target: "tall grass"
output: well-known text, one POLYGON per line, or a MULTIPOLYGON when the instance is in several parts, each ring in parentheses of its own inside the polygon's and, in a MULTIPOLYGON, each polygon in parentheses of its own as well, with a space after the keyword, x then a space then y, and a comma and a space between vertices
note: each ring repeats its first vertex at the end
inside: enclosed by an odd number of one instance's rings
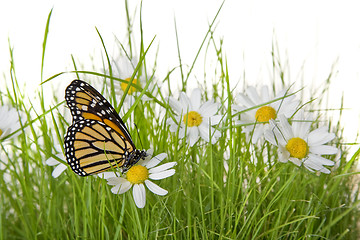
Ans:
MULTIPOLYGON (((180 64, 177 68, 181 69, 182 90, 188 90, 187 85, 192 67, 196 65, 199 53, 213 47, 217 54, 218 74, 212 84, 202 85, 204 101, 211 98, 222 104, 221 113, 225 116, 222 124, 218 128, 223 134, 216 143, 199 142, 192 147, 169 130, 165 120, 173 114, 166 97, 177 94, 172 87, 176 78, 174 70, 162 79, 162 91, 149 93, 146 85, 141 91, 153 100, 143 101, 138 97, 124 118, 138 148, 153 148, 156 153, 167 152, 168 158, 164 161, 177 161, 176 174, 158 183, 170 192, 163 197, 147 192, 145 209, 137 209, 130 192, 120 195, 114 195, 104 179, 92 177, 79 177, 68 169, 56 179, 51 176, 53 168, 44 164, 47 158, 56 157, 58 143, 62 147, 63 138, 70 123, 69 111, 64 104, 64 100, 54 93, 53 106, 49 108, 43 93, 49 91, 51 82, 56 82, 60 73, 44 80, 36 99, 29 99, 25 90, 20 87, 16 75, 15 64, 12 65, 5 90, 0 92, 1 104, 9 104, 25 114, 26 118, 21 119, 21 134, 16 138, 0 141, 1 153, 0 187, 1 191, 0 218, 0 239, 7 239, 359 239, 358 223, 359 211, 358 157, 360 149, 352 156, 348 156, 346 147, 342 143, 342 125, 330 121, 326 123, 330 131, 335 132, 338 137, 332 144, 341 149, 341 156, 329 157, 337 161, 338 166, 333 168, 331 174, 315 174, 289 163, 279 163, 276 148, 267 143, 252 145, 240 126, 235 126, 231 114, 233 98, 237 90, 231 87, 226 62, 222 48, 212 37, 214 29, 212 23, 188 71, 180 64)), ((80 70, 74 60, 74 76, 69 77, 69 83, 73 78, 90 79, 117 109, 124 100, 112 89, 122 80, 113 75, 111 57, 106 53, 104 63, 105 72, 80 70)), ((154 81, 152 75, 147 75, 147 49, 154 47, 141 39, 139 53, 127 52, 128 56, 139 55, 139 64, 131 79, 145 74, 148 83, 154 81)), ((283 78, 283 83, 273 82, 274 86, 287 85, 280 64, 274 60, 274 78, 283 78)), ((51 12, 46 27, 44 41, 43 66, 50 21, 51 12)), ((130 34, 129 43, 120 45, 122 50, 135 44, 130 34)), ((11 64, 15 61, 10 47, 11 64)), ((325 123, 316 121, 314 127, 325 123)), ((313 101, 312 105, 322 108, 313 101)), ((129 30, 133 27, 129 20, 129 30)))

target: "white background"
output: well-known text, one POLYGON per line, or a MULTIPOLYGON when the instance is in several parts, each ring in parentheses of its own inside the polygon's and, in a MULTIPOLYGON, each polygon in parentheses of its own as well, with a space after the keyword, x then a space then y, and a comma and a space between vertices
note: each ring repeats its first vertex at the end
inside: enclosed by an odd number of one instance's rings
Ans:
MULTIPOLYGON (((271 48, 275 38, 278 45, 281 58, 291 68, 286 77, 290 83, 303 80, 308 91, 322 85, 330 73, 332 66, 336 61, 334 69, 335 74, 331 87, 330 107, 339 108, 342 94, 345 98, 345 133, 348 141, 353 142, 359 129, 360 45, 360 16, 357 1, 275 1, 267 0, 249 1, 227 0, 224 5, 217 20, 215 41, 224 40, 224 52, 227 59, 231 82, 245 81, 242 73, 246 72, 247 85, 271 82, 271 48)), ((14 50, 14 55, 18 80, 26 83, 28 91, 37 88, 40 81, 40 75, 42 44, 48 12, 53 8, 46 54, 44 74, 44 79, 63 71, 72 70, 71 53, 78 62, 84 64, 84 70, 91 70, 92 65, 101 64, 102 45, 94 27, 100 31, 111 54, 114 48, 114 35, 123 42, 126 31, 125 1, 44 1, 14 1, 0 1, 0 71, 5 77, 1 76, 0 81, 9 80, 9 41, 14 50)), ((142 13, 145 45, 149 44, 152 38, 156 35, 156 40, 150 54, 154 54, 159 47, 157 70, 158 78, 163 78, 168 70, 179 65, 177 52, 174 23, 176 19, 183 63, 191 64, 213 18, 221 5, 221 1, 209 0, 144 0, 142 13)), ((72 80, 73 76, 64 75, 59 86, 59 93, 72 80)), ((129 0, 131 16, 141 6, 139 0, 129 0)), ((203 65, 199 64, 194 72, 193 79, 201 80, 203 76, 203 65)), ((214 56, 210 56, 208 61, 215 62, 214 56)), ((137 14, 134 21, 138 23, 139 15, 137 14)), ((138 36, 138 27, 133 32, 138 36)))

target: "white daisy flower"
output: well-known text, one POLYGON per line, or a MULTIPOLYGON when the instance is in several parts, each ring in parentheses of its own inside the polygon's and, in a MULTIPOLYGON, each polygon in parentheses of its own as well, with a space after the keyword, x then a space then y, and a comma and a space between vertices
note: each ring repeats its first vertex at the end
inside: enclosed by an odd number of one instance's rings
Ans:
POLYGON ((190 98, 183 92, 180 93, 180 100, 178 101, 171 97, 169 99, 169 104, 172 108, 176 114, 175 118, 176 122, 171 118, 167 119, 167 124, 170 125, 170 131, 175 132, 179 130, 179 138, 183 138, 186 136, 191 147, 198 141, 200 137, 209 143, 210 139, 209 136, 211 136, 211 143, 215 143, 221 135, 220 131, 214 129, 212 126, 219 124, 222 118, 222 115, 217 115, 218 110, 220 105, 210 100, 202 104, 201 103, 201 93, 200 89, 194 89, 191 94, 190 98))
MULTIPOLYGON (((133 58, 131 61, 126 57, 120 57, 119 60, 113 60, 112 63, 113 76, 122 79, 128 83, 124 82, 114 81, 115 93, 120 96, 124 96, 123 95, 131 82, 131 85, 128 89, 123 108, 127 109, 131 107, 135 101, 136 98, 140 95, 141 91, 137 88, 132 85, 136 85, 142 88, 146 86, 146 80, 147 80, 146 76, 149 78, 153 75, 151 74, 146 74, 142 73, 138 79, 138 74, 135 75, 134 79, 131 79, 132 76, 138 63, 137 58, 133 58)), ((154 77, 153 78, 146 91, 154 96, 157 92, 159 87, 157 86, 159 85, 154 77)), ((144 102, 151 99, 145 94, 141 98, 144 102)), ((110 80, 108 80, 108 84, 111 85, 110 80)))
MULTIPOLYGON (((5 138, 17 130, 21 128, 21 126, 19 120, 19 115, 18 110, 9 106, 3 105, 5 106, 0 106, 0 140, 4 139, 5 138)), ((12 135, 11 138, 13 138, 19 135, 20 135, 21 131, 18 131, 18 132, 12 135)), ((25 118, 25 114, 21 112, 20 113, 20 118, 25 118)))
POLYGON ((241 112, 240 116, 240 120, 235 121, 235 124, 244 125, 243 130, 244 133, 252 133, 252 143, 255 144, 269 127, 269 119, 276 119, 278 115, 284 114, 288 118, 292 116, 296 112, 299 101, 295 99, 295 95, 287 96, 291 94, 285 90, 280 91, 276 96, 270 96, 269 90, 267 86, 263 86, 261 89, 260 95, 254 87, 248 87, 246 90, 246 94, 239 93, 236 98, 236 102, 240 105, 234 104, 232 107, 234 113, 241 112))
POLYGON ((278 146, 279 160, 281 162, 291 161, 298 166, 304 165, 310 172, 319 171, 327 174, 331 171, 324 166, 333 166, 334 162, 323 157, 320 155, 333 155, 337 153, 338 149, 334 147, 326 145, 325 144, 335 138, 335 134, 328 132, 326 127, 323 127, 310 131, 312 120, 313 119, 309 116, 305 118, 302 110, 293 118, 297 120, 292 120, 292 125, 290 125, 287 118, 283 115, 278 116, 280 120, 278 124, 274 120, 270 120, 271 127, 265 132, 265 138, 272 144, 278 146))
POLYGON ((132 166, 126 173, 126 177, 121 177, 117 176, 114 172, 109 173, 99 175, 107 179, 109 185, 115 186, 110 190, 115 194, 120 194, 124 193, 133 188, 133 196, 135 203, 138 208, 144 208, 146 201, 146 197, 145 186, 152 192, 158 195, 162 196, 166 195, 168 191, 160 187, 156 184, 149 180, 158 180, 166 178, 171 176, 175 174, 175 169, 170 169, 176 165, 176 162, 170 162, 157 166, 161 161, 167 157, 167 153, 162 153, 152 158, 148 156, 145 161, 141 161, 136 165, 132 166))
MULTIPOLYGON (((45 161, 46 165, 51 166, 56 166, 53 171, 52 174, 53 178, 56 178, 61 175, 61 173, 65 171, 66 170, 68 166, 61 162, 56 159, 56 158, 51 157, 45 161)), ((59 153, 55 155, 57 158, 61 159, 66 162, 66 161, 64 158, 64 154, 58 149, 62 149, 61 148, 60 146, 55 147, 55 148, 59 153)))

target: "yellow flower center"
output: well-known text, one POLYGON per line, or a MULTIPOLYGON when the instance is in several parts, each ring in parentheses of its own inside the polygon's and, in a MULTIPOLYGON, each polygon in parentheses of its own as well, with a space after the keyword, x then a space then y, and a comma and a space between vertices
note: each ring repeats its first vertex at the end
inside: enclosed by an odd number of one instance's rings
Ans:
POLYGON ((295 138, 291 138, 288 142, 286 146, 286 148, 289 152, 291 157, 294 157, 300 159, 305 158, 307 155, 309 150, 307 143, 302 139, 297 137, 295 138))
POLYGON ((191 111, 184 115, 183 122, 189 126, 187 127, 191 127, 198 126, 202 123, 202 116, 197 112, 195 111, 191 111))
POLYGON ((0 128, 0 136, 1 136, 3 132, 0 128))
POLYGON ((265 106, 261 107, 256 111, 255 118, 258 122, 267 122, 271 119, 275 119, 276 117, 276 113, 275 109, 269 106, 265 106))
POLYGON ((126 177, 129 182, 133 184, 137 184, 144 183, 144 181, 148 179, 149 175, 148 169, 145 167, 140 165, 136 165, 132 167, 131 167, 126 174, 126 177))
MULTIPOLYGON (((132 78, 126 78, 125 81, 127 82, 121 82, 121 87, 123 91, 125 91, 129 84, 131 82, 131 84, 131 85, 135 84, 135 85, 139 85, 137 80, 135 77, 132 82, 131 81, 131 79, 132 78)), ((137 91, 137 88, 133 87, 134 86, 130 86, 130 87, 128 91, 128 95, 129 93, 130 95, 134 92, 137 91)))

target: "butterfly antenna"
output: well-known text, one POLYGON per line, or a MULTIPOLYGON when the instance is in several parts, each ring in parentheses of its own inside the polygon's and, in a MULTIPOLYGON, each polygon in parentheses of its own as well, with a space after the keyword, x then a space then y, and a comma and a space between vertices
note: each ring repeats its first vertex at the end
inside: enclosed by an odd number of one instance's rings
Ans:
POLYGON ((140 143, 141 147, 141 149, 143 149, 143 145, 140 137, 138 128, 136 124, 134 123, 137 133, 140 143))

